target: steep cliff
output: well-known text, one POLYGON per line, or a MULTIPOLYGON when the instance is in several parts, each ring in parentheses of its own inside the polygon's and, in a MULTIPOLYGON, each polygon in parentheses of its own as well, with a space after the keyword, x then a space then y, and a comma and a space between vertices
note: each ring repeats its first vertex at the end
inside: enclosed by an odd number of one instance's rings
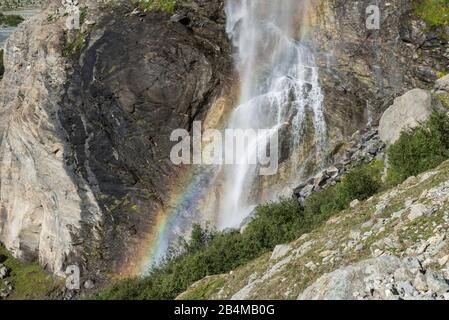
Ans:
POLYGON ((203 118, 209 106, 224 92, 227 78, 232 72, 229 48, 223 25, 224 18, 220 1, 198 2, 178 9, 178 13, 183 19, 170 19, 172 14, 160 12, 131 14, 134 8, 125 1, 113 2, 79 1, 84 13, 81 30, 67 30, 67 18, 58 1, 51 1, 45 11, 20 26, 8 42, 5 54, 6 73, 0 87, 0 156, 1 162, 0 185, 0 239, 15 256, 28 261, 39 259, 42 266, 58 275, 63 275, 66 266, 72 264, 80 266, 83 272, 118 272, 133 266, 126 257, 132 258, 139 242, 147 240, 158 209, 168 196, 171 181, 175 181, 176 171, 169 162, 169 133, 176 128, 189 128, 193 120, 203 118))

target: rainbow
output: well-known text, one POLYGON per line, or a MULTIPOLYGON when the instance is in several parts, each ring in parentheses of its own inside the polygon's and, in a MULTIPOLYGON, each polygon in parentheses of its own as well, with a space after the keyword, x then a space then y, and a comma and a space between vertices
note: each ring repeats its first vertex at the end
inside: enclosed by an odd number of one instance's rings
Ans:
MULTIPOLYGON (((202 167, 191 166, 182 169, 181 173, 175 182, 175 186, 168 198, 170 201, 155 213, 155 222, 144 241, 139 249, 138 256, 133 259, 138 264, 131 266, 132 270, 127 272, 136 275, 144 275, 163 259, 171 243, 179 236, 184 236, 189 234, 192 223, 204 221, 204 217, 199 216, 201 201, 207 195, 207 191, 211 186, 217 177, 216 172, 218 168, 200 166, 202 167)), ((296 17, 293 29, 298 33, 296 37, 303 38, 308 32, 308 26, 314 17, 313 13, 316 12, 316 4, 320 2, 316 0, 309 0, 304 3, 304 10, 300 16, 296 17)), ((229 113, 217 126, 220 127, 226 124, 230 115, 229 113)), ((236 107, 234 103, 231 108, 236 107)))
POLYGON ((155 223, 149 237, 143 245, 137 261, 141 261, 137 264, 137 269, 130 273, 144 275, 162 260, 170 246, 177 237, 185 235, 189 233, 193 222, 198 221, 200 217, 196 216, 198 204, 205 194, 204 190, 210 186, 214 176, 215 167, 192 167, 182 172, 170 197, 170 202, 156 213, 155 223))

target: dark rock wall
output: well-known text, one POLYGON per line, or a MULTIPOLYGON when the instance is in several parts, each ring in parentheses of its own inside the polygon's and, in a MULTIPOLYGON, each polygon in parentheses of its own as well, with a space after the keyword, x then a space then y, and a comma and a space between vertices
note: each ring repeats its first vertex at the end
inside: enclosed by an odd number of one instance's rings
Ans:
POLYGON ((405 0, 385 1, 378 1, 381 19, 379 30, 369 30, 366 26, 367 17, 366 8, 374 2, 367 0, 354 1, 337 0, 316 1, 316 15, 310 39, 317 52, 317 58, 320 68, 322 85, 325 93, 325 101, 328 125, 333 139, 348 135, 370 122, 376 125, 382 113, 392 102, 394 98, 415 87, 427 88, 432 86, 439 73, 449 71, 449 54, 448 37, 440 30, 430 28, 415 14, 414 5, 416 1, 405 0))
POLYGON ((66 163, 92 185, 97 200, 102 207, 105 217, 103 245, 99 249, 99 260, 112 267, 113 271, 120 270, 122 265, 127 267, 139 261, 133 261, 136 250, 140 249, 155 222, 155 212, 168 203, 171 189, 177 178, 177 170, 170 161, 169 156, 172 143, 168 140, 173 129, 182 128, 189 130, 194 120, 202 120, 213 102, 224 93, 233 69, 230 50, 224 28, 225 19, 221 1, 197 1, 192 8, 180 8, 175 15, 161 13, 135 14, 129 15, 133 8, 126 6, 116 8, 95 26, 81 52, 74 57, 78 61, 69 80, 63 105, 59 112, 60 119, 67 134, 68 143, 71 147, 70 153, 66 154, 66 163))

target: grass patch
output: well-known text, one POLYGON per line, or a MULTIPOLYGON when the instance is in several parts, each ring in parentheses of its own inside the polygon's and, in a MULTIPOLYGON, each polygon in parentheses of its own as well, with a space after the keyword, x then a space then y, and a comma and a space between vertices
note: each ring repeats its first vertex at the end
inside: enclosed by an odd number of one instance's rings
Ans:
POLYGON ((417 127, 412 129, 408 129, 402 132, 400 138, 388 150, 389 167, 388 179, 391 184, 396 184, 401 182, 411 176, 415 176, 430 169, 435 168, 449 157, 449 116, 445 113, 434 111, 428 120, 417 127))
POLYGON ((24 19, 24 18, 18 15, 6 15, 0 12, 0 26, 15 27, 16 27, 25 20, 24 19))
POLYGON ((176 8, 178 1, 179 0, 138 0, 137 4, 140 10, 145 11, 160 11, 172 13, 176 8))
POLYGON ((415 13, 425 21, 429 27, 436 28, 445 27, 449 26, 449 0, 422 0, 417 3, 415 9, 415 13))
POLYGON ((10 275, 5 279, 0 282, 0 289, 2 286, 4 281, 6 280, 12 283, 14 288, 13 293, 7 298, 13 300, 40 300, 48 298, 49 294, 61 285, 58 281, 54 280, 52 276, 42 270, 38 263, 25 264, 12 257, 2 244, 0 247, 0 255, 6 256, 6 260, 2 263, 11 270, 10 275))

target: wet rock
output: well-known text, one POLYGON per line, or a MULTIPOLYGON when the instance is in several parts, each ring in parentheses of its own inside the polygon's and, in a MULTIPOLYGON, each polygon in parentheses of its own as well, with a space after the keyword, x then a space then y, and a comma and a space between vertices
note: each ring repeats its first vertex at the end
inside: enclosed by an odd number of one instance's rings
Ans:
POLYGON ((94 288, 95 286, 95 285, 94 281, 89 279, 90 280, 85 281, 84 284, 84 288, 88 290, 90 290, 94 288))
POLYGON ((174 14, 174 15, 170 17, 170 21, 173 22, 180 23, 184 25, 188 25, 190 24, 190 20, 187 16, 178 14, 174 14))

